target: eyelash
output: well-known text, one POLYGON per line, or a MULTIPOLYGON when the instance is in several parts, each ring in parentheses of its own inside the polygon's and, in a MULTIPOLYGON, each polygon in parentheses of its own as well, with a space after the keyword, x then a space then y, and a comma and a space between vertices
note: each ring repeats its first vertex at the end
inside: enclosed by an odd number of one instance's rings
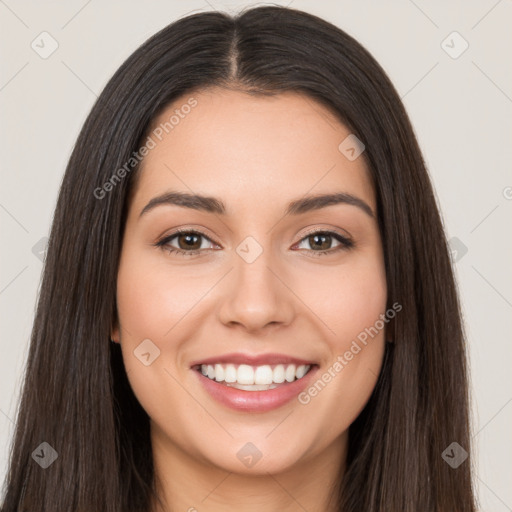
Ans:
MULTIPOLYGON (((333 231, 318 230, 307 233, 298 243, 299 244, 305 239, 311 236, 319 234, 332 236, 335 239, 341 243, 337 248, 320 251, 309 250, 315 257, 335 253, 341 250, 348 250, 355 247, 355 243, 350 239, 338 233, 333 231)), ((170 241, 181 234, 192 234, 204 237, 211 242, 214 243, 207 235, 199 231, 188 229, 181 229, 166 237, 154 244, 155 246, 160 247, 165 250, 170 254, 176 253, 185 256, 193 256, 200 253, 202 250, 187 251, 168 246, 170 241)))

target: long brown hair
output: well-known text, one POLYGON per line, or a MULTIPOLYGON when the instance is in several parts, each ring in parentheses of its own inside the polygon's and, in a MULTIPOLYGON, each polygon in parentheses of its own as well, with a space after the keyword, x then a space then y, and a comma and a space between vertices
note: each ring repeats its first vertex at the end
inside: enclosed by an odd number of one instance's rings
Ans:
POLYGON ((190 91, 217 86, 271 96, 284 91, 298 91, 328 107, 365 145, 364 157, 375 185, 379 225, 384 253, 389 302, 402 304, 402 312, 394 318, 393 344, 387 343, 383 367, 370 401, 350 428, 346 471, 333 495, 343 512, 475 512, 470 458, 455 468, 443 459, 443 452, 454 441, 469 453, 468 385, 464 333, 449 252, 433 189, 412 127, 399 96, 382 68, 358 42, 335 26, 315 16, 289 8, 268 6, 247 9, 234 17, 216 11, 191 15, 170 24, 138 48, 113 75, 89 114, 72 152, 59 194, 49 241, 1 511, 79 511, 112 512, 147 511, 155 492, 148 417, 130 389, 118 344, 108 341, 115 316, 116 277, 128 201, 138 167, 128 171, 105 193, 95 193, 137 152, 153 120, 171 101, 190 91), (45 441, 59 454, 55 462, 44 470, 32 458, 33 451, 45 441))

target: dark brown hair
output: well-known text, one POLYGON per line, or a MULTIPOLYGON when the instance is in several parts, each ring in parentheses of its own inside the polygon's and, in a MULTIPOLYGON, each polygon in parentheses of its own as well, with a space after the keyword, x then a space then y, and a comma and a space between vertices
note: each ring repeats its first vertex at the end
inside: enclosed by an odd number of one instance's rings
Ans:
POLYGON ((467 370, 463 326, 448 248, 433 190, 413 129, 397 92, 379 64, 357 41, 335 26, 315 16, 289 8, 268 6, 247 9, 234 17, 216 11, 191 15, 170 24, 138 48, 111 78, 87 118, 67 166, 53 220, 5 487, 2 511, 109 512, 147 511, 155 492, 148 417, 136 399, 127 380, 118 344, 108 342, 115 313, 116 279, 127 205, 137 172, 137 167, 100 198, 94 193, 138 150, 153 120, 171 101, 188 92, 216 86, 258 94, 274 95, 284 91, 298 91, 328 107, 366 146, 364 156, 376 190, 379 226, 383 245, 389 304, 400 303, 403 311, 394 319, 394 344, 387 343, 382 372, 368 404, 350 428, 347 466, 333 497, 343 512, 475 512, 470 458, 455 469, 444 461, 441 454, 454 440, 470 453, 467 370), (44 440, 58 452, 58 459, 44 471, 30 455, 44 440))

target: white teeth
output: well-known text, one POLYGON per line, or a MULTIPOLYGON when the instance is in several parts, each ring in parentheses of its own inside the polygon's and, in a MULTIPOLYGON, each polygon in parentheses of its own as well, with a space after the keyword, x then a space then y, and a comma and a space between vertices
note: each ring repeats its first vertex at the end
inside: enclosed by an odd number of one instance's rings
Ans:
POLYGON ((297 366, 292 364, 288 365, 279 364, 272 368, 271 364, 254 367, 249 365, 243 364, 237 366, 233 364, 221 364, 217 363, 212 365, 201 365, 200 369, 202 374, 210 379, 218 382, 222 382, 231 387, 248 390, 262 390, 273 389, 276 385, 286 382, 290 383, 305 376, 312 366, 304 365, 297 366))
POLYGON ((273 373, 272 368, 268 365, 266 365, 257 367, 254 373, 254 383, 258 385, 267 385, 272 384, 273 380, 273 373))
POLYGON ((238 367, 237 374, 237 384, 250 385, 254 384, 254 371, 251 366, 242 364, 238 367))
POLYGON ((220 382, 223 381, 224 381, 225 375, 224 369, 221 364, 216 364, 214 368, 215 370, 215 380, 220 382))
POLYGON ((307 372, 309 370, 309 366, 303 365, 302 365, 298 367, 296 371, 296 377, 299 379, 303 377, 307 372))
POLYGON ((296 370, 295 365, 288 365, 286 368, 285 374, 285 378, 287 382, 293 382, 295 379, 296 370))
POLYGON ((227 386, 232 387, 243 390, 250 391, 265 391, 267 390, 276 388, 277 386, 276 384, 262 385, 256 385, 258 384, 250 385, 244 385, 233 383, 235 384, 227 384, 227 386))
POLYGON ((228 383, 235 383, 237 379, 237 372, 236 368, 233 364, 229 364, 226 366, 225 375, 225 382, 228 383))
POLYGON ((274 369, 272 378, 273 382, 278 383, 283 383, 285 380, 285 369, 283 365, 277 365, 274 369))

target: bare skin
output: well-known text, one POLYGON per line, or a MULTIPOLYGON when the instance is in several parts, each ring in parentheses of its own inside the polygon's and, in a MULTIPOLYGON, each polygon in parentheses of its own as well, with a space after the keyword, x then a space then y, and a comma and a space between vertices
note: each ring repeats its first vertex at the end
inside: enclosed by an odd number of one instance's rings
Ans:
POLYGON ((310 98, 292 92, 265 98, 216 88, 181 97, 155 120, 155 128, 193 95, 198 104, 145 156, 139 181, 128 212, 118 276, 117 302, 119 318, 111 337, 121 344, 124 362, 132 388, 151 420, 151 441, 160 494, 167 511, 330 512, 335 510, 330 491, 343 475, 349 428, 369 399, 381 368, 385 343, 385 327, 338 372, 331 370, 338 356, 346 353, 357 336, 385 313, 387 293, 382 246, 377 223, 375 195, 363 157, 350 161, 337 147, 351 133, 329 111, 310 98), (231 409, 213 399, 202 387, 191 362, 233 352, 248 354, 280 353, 318 363, 318 379, 331 368, 329 383, 302 403, 296 399, 268 412, 249 413, 231 409), (157 205, 140 215, 151 199, 171 190, 213 196, 224 202, 226 214, 211 213, 170 204, 157 205), (329 194, 342 191, 363 200, 373 212, 373 217, 356 205, 340 203, 296 215, 284 215, 288 203, 308 195, 329 194), (162 247, 154 244, 174 233, 177 227, 204 232, 190 250, 179 234, 162 247), (146 367, 133 352, 147 338, 161 351, 158 357, 146 367), (236 249, 250 235, 263 251, 249 264, 236 249), (263 456, 253 467, 247 467, 236 454, 250 441, 263 456), (353 241, 354 247, 347 248, 333 236, 314 241, 310 231, 338 233, 353 241), (168 252, 170 248, 201 252, 191 256, 168 252))

